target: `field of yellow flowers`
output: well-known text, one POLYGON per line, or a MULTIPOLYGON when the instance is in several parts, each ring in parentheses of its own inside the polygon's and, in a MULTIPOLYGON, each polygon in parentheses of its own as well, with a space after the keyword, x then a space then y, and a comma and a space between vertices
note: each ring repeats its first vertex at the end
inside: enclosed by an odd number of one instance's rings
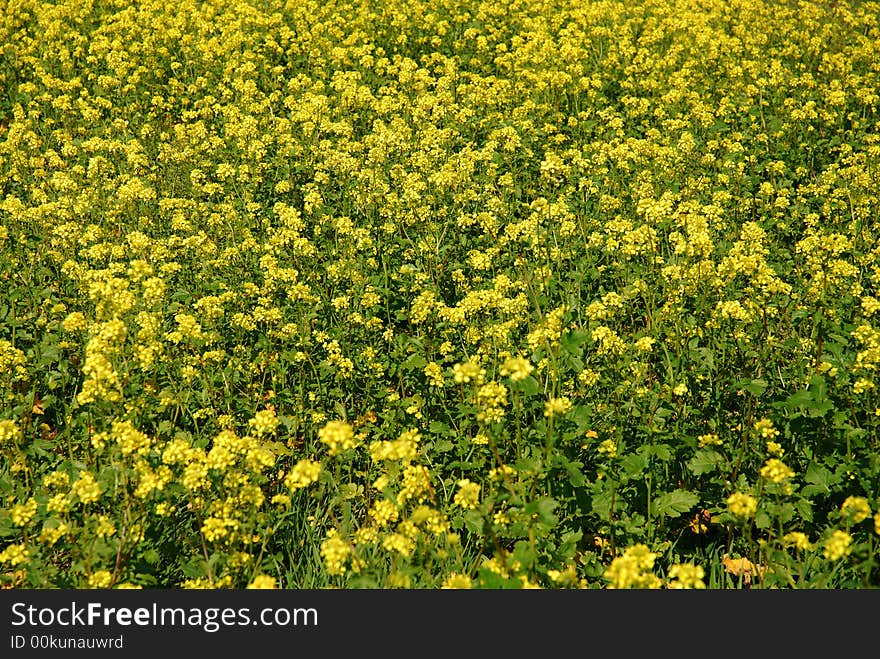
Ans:
POLYGON ((485 0, 183 0, 2 0, 0 8, 0 574, 3 588, 875 588, 880 582, 880 2, 485 0))

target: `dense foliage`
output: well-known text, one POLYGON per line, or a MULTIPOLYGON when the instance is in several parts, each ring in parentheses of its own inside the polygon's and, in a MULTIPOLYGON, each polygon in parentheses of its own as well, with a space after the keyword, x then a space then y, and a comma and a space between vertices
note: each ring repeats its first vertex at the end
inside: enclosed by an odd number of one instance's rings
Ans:
POLYGON ((559 588, 862 588, 878 586, 880 529, 880 230, 880 6, 877 2, 478 0, 43 1, 7 0, 0 10, 0 568, 4 587, 559 588))

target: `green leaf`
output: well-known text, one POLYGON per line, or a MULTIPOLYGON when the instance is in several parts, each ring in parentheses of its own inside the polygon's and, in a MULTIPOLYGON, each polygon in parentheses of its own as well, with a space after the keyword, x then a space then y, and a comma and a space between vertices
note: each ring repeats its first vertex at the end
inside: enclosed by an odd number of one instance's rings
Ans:
POLYGON ((654 456, 662 461, 666 461, 670 460, 672 456, 671 447, 665 444, 659 444, 657 445, 646 445, 639 448, 638 452, 646 457, 650 456, 654 456))
POLYGON ((541 391, 541 387, 537 380, 533 376, 529 376, 518 383, 519 389, 527 396, 535 395, 541 391))
POLYGON ((513 553, 515 559, 525 568, 530 568, 534 563, 537 557, 536 551, 528 541, 520 540, 515 545, 513 553))
POLYGON ((827 397, 827 387, 824 376, 813 376, 807 389, 795 392, 779 403, 775 403, 774 407, 781 408, 792 414, 799 413, 809 417, 818 418, 823 416, 835 407, 834 402, 827 397))
POLYGON ((438 421, 434 421, 429 424, 428 429, 430 433, 439 435, 444 436, 452 436, 456 433, 446 424, 442 422, 438 421))
POLYGON ((424 357, 418 354, 412 354, 401 364, 400 369, 403 371, 410 371, 424 368, 427 363, 424 357))
POLYGON ((690 472, 697 476, 714 471, 717 467, 721 457, 716 451, 709 449, 703 449, 697 451, 691 459, 687 463, 687 467, 690 472))
POLYGON ((444 453, 449 451, 454 448, 454 444, 449 440, 443 439, 435 442, 433 446, 433 450, 438 453, 444 453))
POLYGON ((771 518, 767 512, 760 509, 756 514, 755 519, 755 526, 760 529, 765 529, 770 528, 773 522, 771 518))
POLYGON ((561 337, 560 342, 560 346, 563 351, 571 355, 579 356, 583 345, 588 340, 589 336, 584 330, 574 330, 561 337))
POLYGON ((481 588, 494 590, 503 589, 507 586, 507 580, 503 577, 494 572, 488 568, 480 568, 478 572, 479 577, 479 581, 481 588))
POLYGON ((559 549, 559 551, 563 556, 572 557, 576 554, 578 541, 579 543, 582 538, 584 533, 580 530, 573 531, 569 531, 562 534, 559 549))
POLYGON ((760 397, 768 387, 768 382, 763 379, 753 379, 742 387, 744 389, 756 397, 760 397))
POLYGON ((574 407, 574 408, 569 416, 570 419, 574 421, 577 426, 579 431, 583 430, 584 428, 589 429, 592 423, 593 417, 590 408, 584 405, 579 405, 574 407))
MULTIPOLYGON (((592 512, 604 521, 610 521, 612 511, 611 506, 613 495, 612 491, 608 490, 594 495, 591 502, 592 512)), ((620 506, 619 496, 615 505, 615 510, 619 510, 620 506)))
POLYGON ((654 514, 659 516, 678 517, 692 508, 699 502, 700 498, 695 494, 686 490, 676 489, 674 491, 660 495, 654 501, 654 514))
POLYGON ((826 494, 831 492, 830 486, 836 482, 834 476, 829 470, 814 462, 808 466, 805 476, 805 481, 810 484, 815 485, 818 491, 826 494))
POLYGON ((794 504, 799 517, 803 520, 808 523, 813 521, 813 515, 812 502, 806 499, 800 499, 794 504))
POLYGON ((646 469, 648 462, 647 457, 641 454, 628 454, 621 459, 620 463, 626 474, 631 477, 637 477, 646 469))
POLYGON ((349 500, 355 498, 359 493, 363 491, 363 486, 356 483, 344 483, 339 485, 338 490, 338 496, 340 500, 349 500))
POLYGON ((469 510, 464 513, 464 522, 467 529, 474 533, 481 534, 483 531, 484 521, 481 513, 477 510, 469 510))
POLYGON ((158 564, 161 559, 159 552, 154 548, 150 548, 143 553, 143 559, 148 563, 153 565, 158 564))
POLYGON ((534 502, 530 502, 524 508, 526 515, 532 515, 536 514, 539 522, 547 526, 555 526, 559 519, 552 512, 559 505, 557 501, 551 498, 547 497, 534 502))

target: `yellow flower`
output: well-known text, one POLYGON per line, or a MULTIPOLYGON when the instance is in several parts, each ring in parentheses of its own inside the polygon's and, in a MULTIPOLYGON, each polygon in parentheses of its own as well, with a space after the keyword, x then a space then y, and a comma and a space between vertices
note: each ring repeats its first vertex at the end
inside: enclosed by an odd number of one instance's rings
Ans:
POLYGON ((375 521, 376 525, 380 528, 384 527, 398 519, 399 513, 397 507, 393 502, 386 500, 380 500, 375 502, 369 512, 369 516, 375 521))
POLYGON ((0 563, 8 564, 14 567, 15 566, 25 562, 28 560, 30 553, 24 544, 11 544, 0 553, 0 563))
POLYGON ((96 519, 96 527, 94 531, 95 535, 100 538, 105 538, 113 535, 117 532, 115 526, 106 515, 99 515, 96 519))
POLYGON ((524 380, 534 371, 534 367, 529 360, 521 356, 507 358, 500 368, 500 374, 503 376, 509 376, 513 382, 524 380))
POLYGON ((404 461, 414 460, 418 453, 418 444, 421 438, 420 433, 414 429, 410 429, 403 432, 397 440, 390 441, 384 440, 370 443, 369 448, 371 459, 375 462, 384 460, 389 461, 399 460, 404 461))
POLYGON ((843 516, 850 519, 854 523, 858 523, 871 516, 871 509, 866 498, 855 496, 850 496, 842 503, 840 511, 843 516))
POLYGON ((444 386, 444 382, 442 368, 437 362, 429 362, 424 369, 424 373, 427 378, 431 386, 442 387, 444 386))
POLYGON ((780 460, 775 458, 770 458, 760 470, 760 474, 764 479, 774 483, 780 483, 794 476, 794 472, 780 460))
POLYGON ((48 488, 55 487, 65 487, 69 485, 70 479, 68 473, 56 470, 43 478, 43 485, 48 488))
POLYGON ((753 496, 742 493, 734 493, 727 498, 726 502, 731 513, 736 516, 747 519, 755 515, 757 508, 757 501, 753 496))
POLYGON ((608 457, 611 458, 615 457, 617 454, 617 445, 615 441, 610 439, 607 439, 600 443, 597 449, 599 453, 608 457))
POLYGON ((347 569, 346 563, 351 551, 351 546, 341 538, 335 530, 330 530, 327 535, 321 546, 320 552, 324 561, 325 569, 329 575, 340 575, 345 573, 347 569))
POLYGON ((31 497, 27 502, 14 505, 10 508, 9 513, 13 523, 17 526, 26 526, 37 512, 38 504, 35 498, 31 497))
POLYGON ((291 499, 288 495, 282 494, 277 494, 272 497, 270 501, 273 505, 275 505, 286 508, 292 504, 291 499))
POLYGON ((410 575, 400 572, 393 572, 388 577, 388 583, 393 588, 410 588, 412 581, 410 575))
POLYGON ((82 312, 71 312, 65 319, 62 324, 64 331, 71 333, 78 332, 87 329, 89 324, 82 312))
POLYGON ((277 589, 277 582, 275 577, 263 574, 261 574, 256 576, 246 588, 249 589, 277 589))
POLYGON ((807 535, 801 532, 790 532, 783 537, 783 541, 785 545, 794 547, 799 550, 808 551, 812 549, 812 546, 807 535))
POLYGON ((70 528, 68 524, 60 522, 60 524, 57 519, 49 522, 45 523, 38 537, 38 541, 45 543, 51 546, 55 544, 61 537, 70 532, 70 528), (53 526, 49 524, 56 524, 53 526))
POLYGON ((266 409, 257 412, 253 418, 249 420, 248 424, 252 427, 255 435, 259 437, 273 433, 279 425, 280 421, 273 409, 266 409))
POLYGON ((89 504, 98 500, 102 493, 102 489, 99 483, 97 483, 91 473, 87 472, 82 472, 79 476, 78 480, 72 486, 72 493, 79 497, 80 502, 84 504, 89 504))
POLYGON ((703 581, 704 573, 703 567, 689 564, 678 564, 671 567, 669 571, 669 578, 673 580, 668 583, 667 587, 671 589, 705 589, 706 587, 703 581))
POLYGON ((215 517, 208 517, 204 522, 201 528, 201 531, 206 541, 212 542, 226 536, 228 532, 226 520, 215 517))
POLYGON ((19 436, 19 429, 16 423, 11 420, 0 420, 0 445, 7 443, 19 436))
POLYGON ((401 533, 391 533, 385 537, 382 543, 383 548, 390 552, 395 552, 404 557, 410 556, 415 547, 415 541, 411 538, 401 533))
POLYGON ((578 580, 575 566, 572 565, 561 571, 553 569, 547 571, 547 575, 554 584, 561 587, 572 586, 577 584, 578 580))
POLYGON ((464 574, 458 573, 452 573, 445 578, 440 589, 472 589, 472 582, 471 578, 464 574))
POLYGON ((88 588, 99 589, 107 588, 110 586, 112 579, 112 573, 107 570, 98 570, 89 576, 88 581, 88 588))
POLYGON ((717 434, 713 433, 706 433, 697 437, 698 445, 701 447, 716 445, 720 445, 723 443, 717 434))
POLYGON ((305 488, 318 480, 321 472, 321 462, 306 459, 302 459, 295 465, 287 475, 284 480, 285 486, 293 490, 305 488))
POLYGON ((564 414, 568 412, 572 409, 572 402, 567 396, 560 396, 562 397, 552 398, 545 402, 544 416, 549 418, 555 416, 564 414))
POLYGON ((149 452, 151 445, 151 441, 149 437, 143 433, 137 430, 131 422, 127 421, 114 421, 112 425, 111 437, 119 446, 123 455, 129 455, 133 453, 140 455, 145 455, 149 452))
POLYGON ((319 431, 319 440, 328 446, 330 455, 336 455, 345 450, 351 449, 356 447, 358 442, 352 426, 346 422, 342 421, 328 421, 319 431))
POLYGON ((656 340, 649 336, 644 336, 639 339, 634 343, 634 347, 640 352, 649 352, 651 351, 656 340))
POLYGON ((754 423, 753 426, 754 430, 759 434, 759 436, 765 439, 773 439, 781 433, 775 428, 773 423, 770 419, 762 418, 754 423))
POLYGON ((462 479, 457 482, 458 490, 454 497, 454 503, 465 509, 474 509, 479 503, 479 496, 481 485, 474 483, 468 479, 462 479))
POLYGON ((476 401, 480 409, 477 415, 477 420, 481 422, 497 422, 503 419, 504 412, 503 408, 507 405, 507 389, 503 384, 492 381, 478 388, 476 396, 476 401))
POLYGON ((608 589, 657 589, 662 585, 659 578, 651 572, 657 554, 650 551, 646 545, 638 544, 626 549, 622 555, 614 559, 604 574, 605 579, 609 581, 608 589))
POLYGON ((826 559, 833 561, 839 560, 850 553, 851 549, 852 538, 850 534, 841 530, 835 530, 826 541, 824 545, 824 555, 826 559))
POLYGON ((474 380, 477 384, 481 383, 485 374, 485 370, 481 368, 478 364, 472 361, 462 363, 453 365, 453 378, 456 383, 469 383, 474 380))
POLYGON ((484 446, 490 444, 490 438, 487 434, 483 433, 477 433, 472 440, 473 444, 480 446, 484 446))

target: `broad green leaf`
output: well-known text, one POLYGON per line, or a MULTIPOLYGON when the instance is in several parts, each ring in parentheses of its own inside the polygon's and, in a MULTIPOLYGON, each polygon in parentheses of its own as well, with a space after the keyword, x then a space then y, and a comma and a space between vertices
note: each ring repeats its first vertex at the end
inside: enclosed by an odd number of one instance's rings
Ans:
POLYGON ((805 474, 805 481, 810 484, 817 486, 822 493, 830 493, 830 487, 835 481, 834 475, 829 470, 814 462, 809 465, 805 474))
POLYGON ((586 479, 580 468, 583 465, 579 462, 569 462, 566 466, 569 482, 573 487, 578 488, 582 487, 586 484, 586 479))
POLYGON ((687 462, 687 467, 689 471, 695 475, 700 475, 714 471, 717 467, 721 457, 716 451, 709 449, 703 449, 695 452, 694 456, 687 462))
POLYGON ((677 517, 693 508, 700 501, 699 497, 695 494, 686 490, 677 489, 673 491, 661 495, 654 499, 654 514, 658 516, 677 517))
POLYGON ((479 534, 483 532, 484 521, 481 513, 477 510, 469 510, 464 513, 464 522, 467 529, 474 533, 479 534))
POLYGON ((628 454, 621 459, 620 461, 625 473, 631 477, 637 477, 646 469, 648 462, 647 457, 641 454, 628 454))
POLYGON ((541 391, 541 387, 537 380, 533 376, 529 376, 518 383, 520 390, 527 396, 535 395, 541 391))
POLYGON ((772 519, 766 511, 760 510, 756 513, 755 520, 755 526, 760 529, 765 529, 770 528, 773 523, 772 519))
POLYGON ((650 456, 654 456, 662 461, 666 461, 670 460, 672 456, 671 447, 665 444, 659 444, 655 445, 649 445, 643 446, 638 449, 639 453, 647 457, 650 456))

